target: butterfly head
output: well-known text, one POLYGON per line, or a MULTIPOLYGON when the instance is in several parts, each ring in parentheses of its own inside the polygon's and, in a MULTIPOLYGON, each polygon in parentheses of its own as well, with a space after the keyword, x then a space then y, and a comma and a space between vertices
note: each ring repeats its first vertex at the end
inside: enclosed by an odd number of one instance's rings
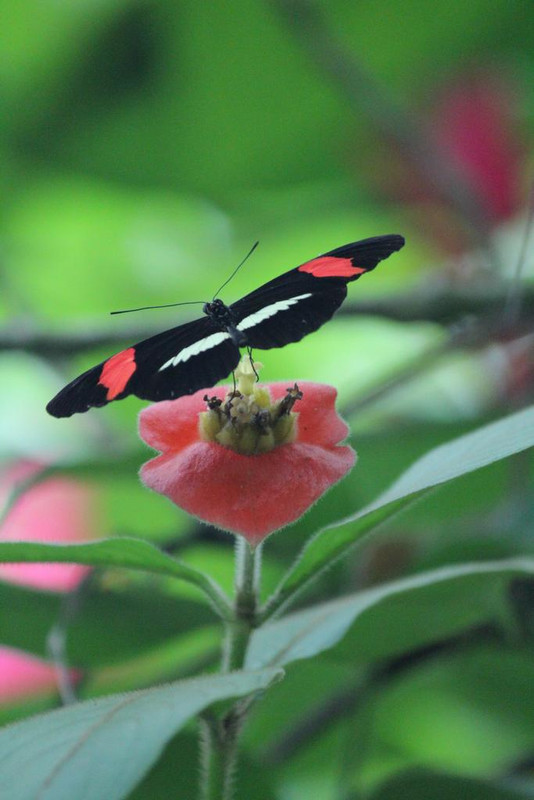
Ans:
POLYGON ((221 299, 215 299, 212 301, 204 304, 203 309, 204 313, 219 327, 222 329, 227 329, 233 326, 234 322, 232 314, 228 306, 227 307, 221 299))
POLYGON ((226 317, 228 313, 227 307, 222 300, 216 298, 212 301, 204 304, 203 309, 204 313, 213 318, 218 319, 222 319, 226 317))

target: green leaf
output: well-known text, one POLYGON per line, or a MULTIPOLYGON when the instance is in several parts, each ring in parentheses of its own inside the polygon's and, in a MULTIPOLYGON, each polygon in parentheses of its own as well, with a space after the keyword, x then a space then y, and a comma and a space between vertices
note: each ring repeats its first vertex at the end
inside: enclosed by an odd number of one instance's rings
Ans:
POLYGON ((171 557, 145 541, 125 537, 123 538, 101 540, 86 544, 59 545, 30 542, 0 542, 0 562, 13 563, 25 562, 66 563, 77 563, 91 566, 128 568, 165 575, 183 580, 194 585, 204 592, 217 612, 225 619, 231 615, 229 601, 218 585, 207 575, 171 557))
POLYGON ((0 732, 0 795, 15 800, 66 800, 121 800, 135 786, 159 756, 168 740, 193 716, 216 701, 245 695, 264 690, 282 675, 281 670, 266 670, 255 673, 233 673, 229 675, 205 677, 132 693, 111 696, 78 704, 8 726, 0 732))
POLYGON ((0 642, 4 645, 24 650, 40 657, 47 657, 46 639, 52 627, 63 618, 68 631, 68 661, 73 665, 88 667, 107 665, 126 658, 137 657, 172 638, 214 623, 213 615, 205 603, 186 598, 175 597, 140 587, 117 590, 92 587, 85 591, 82 597, 74 599, 60 593, 32 590, 17 585, 0 582, 0 607, 10 611, 0 615, 0 642), (67 618, 61 613, 65 603, 68 607, 67 618))
MULTIPOLYGON (((534 559, 523 558, 494 562, 456 565, 412 576, 333 601, 317 605, 290 615, 256 630, 253 635, 247 655, 246 667, 250 669, 276 665, 283 665, 302 658, 310 658, 338 643, 356 621, 381 603, 396 596, 400 601, 414 603, 413 594, 442 582, 453 582, 459 588, 474 577, 484 577, 491 585, 493 592, 501 591, 510 579, 516 576, 532 575, 534 571, 534 559)), ((422 630, 418 645, 435 640, 437 631, 431 628, 426 634, 422 630)), ((485 618, 497 615, 488 609, 485 618)))
POLYGON ((398 753, 407 764, 481 777, 506 774, 512 766, 524 762, 526 754, 531 752, 534 726, 534 706, 532 702, 532 687, 534 680, 534 662, 528 648, 520 648, 516 642, 509 647, 504 640, 480 642, 476 638, 464 646, 420 661, 411 668, 390 676, 375 695, 368 734, 375 747, 375 766, 379 764, 380 752, 398 753))
POLYGON ((320 531, 304 548, 294 567, 287 573, 267 607, 266 615, 288 603, 311 580, 315 579, 319 573, 348 551, 353 544, 405 506, 432 488, 534 446, 534 405, 526 409, 478 429, 432 450, 417 461, 385 492, 375 501, 360 511, 320 531))
POLYGON ((507 623, 509 616, 509 588, 512 578, 508 572, 500 573, 477 572, 459 575, 455 578, 441 580, 441 567, 437 573, 425 572, 427 578, 434 574, 438 579, 419 585, 415 585, 399 594, 394 592, 385 595, 359 615, 345 637, 335 648, 335 658, 347 663, 359 663, 366 664, 398 657, 454 638, 492 624, 507 623))

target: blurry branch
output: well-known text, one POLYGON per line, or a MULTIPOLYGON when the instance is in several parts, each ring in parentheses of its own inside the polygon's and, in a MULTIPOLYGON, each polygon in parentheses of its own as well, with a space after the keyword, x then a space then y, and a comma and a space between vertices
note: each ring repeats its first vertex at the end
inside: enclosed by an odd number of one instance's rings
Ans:
POLYGON ((354 115, 361 116, 363 112, 380 134, 398 147, 403 155, 408 158, 468 223, 473 243, 483 249, 492 262, 496 260, 488 242, 489 223, 464 173, 433 141, 424 123, 417 115, 404 109, 387 90, 355 57, 354 53, 336 39, 330 32, 324 18, 314 2, 310 0, 268 0, 305 48, 310 59, 315 62, 325 76, 343 92, 354 115))
POLYGON ((100 326, 87 326, 82 329, 69 329, 62 333, 48 333, 34 323, 25 320, 23 325, 12 322, 8 325, 0 328, 0 350, 22 350, 40 355, 51 357, 66 357, 86 352, 102 347, 122 346, 124 343, 138 341, 162 331, 165 327, 161 323, 156 327, 143 327, 137 326, 126 329, 114 330, 100 326))
POLYGON ((273 766, 283 763, 326 732, 329 726, 338 720, 352 716, 373 700, 375 694, 387 687, 392 681, 425 663, 460 652, 468 651, 485 644, 498 644, 502 639, 502 633, 497 626, 489 623, 471 629, 445 640, 407 652, 400 656, 371 666, 367 675, 357 677, 352 685, 344 686, 308 711, 308 715, 278 738, 276 742, 263 750, 262 757, 263 761, 273 766))
POLYGON ((55 672, 58 691, 62 704, 67 705, 77 702, 77 697, 75 685, 75 681, 79 682, 79 678, 75 678, 68 665, 67 652, 67 637, 70 624, 75 620, 80 610, 81 605, 86 596, 93 578, 92 571, 81 582, 76 588, 66 593, 62 598, 58 618, 48 633, 46 643, 49 656, 53 663, 55 672))
POLYGON ((511 322, 518 317, 521 305, 523 301, 524 285, 522 279, 522 274, 527 260, 529 240, 534 226, 534 182, 530 189, 527 206, 527 216, 525 229, 515 269, 513 278, 510 284, 504 312, 506 319, 511 322))
MULTIPOLYGON (((512 322, 503 316, 508 288, 504 285, 495 289, 458 291, 415 287, 410 293, 344 303, 337 315, 350 316, 375 316, 399 322, 429 322, 447 326, 461 323, 467 319, 476 321, 479 344, 506 334, 515 336, 534 330, 534 287, 525 287, 521 305, 516 311, 516 316, 512 322)), ((99 348, 122 347, 160 332, 166 327, 161 322, 155 327, 132 327, 127 329, 113 330, 109 328, 91 327, 51 334, 25 321, 24 325, 11 324, 0 328, 0 351, 21 350, 49 357, 67 357, 99 348)))
POLYGON ((445 290, 416 286, 409 293, 353 302, 346 302, 337 314, 344 315, 372 315, 402 322, 430 322, 446 325, 455 324, 466 319, 476 319, 478 325, 495 333, 501 333, 511 328, 515 331, 530 331, 534 329, 534 287, 525 286, 521 307, 516 309, 516 317, 512 320, 504 317, 503 313, 506 303, 508 294, 506 286, 483 289, 467 289, 459 292, 449 288, 445 290))
MULTIPOLYGON (((371 315, 404 322, 426 321, 442 324, 451 324, 467 317, 476 317, 483 325, 492 322, 492 327, 508 327, 503 318, 503 309, 507 296, 503 290, 469 291, 462 292, 452 291, 445 292, 416 288, 409 294, 397 295, 352 303, 345 303, 338 313, 342 315, 371 315)), ((526 288, 523 300, 523 308, 514 321, 513 326, 534 328, 534 289, 526 288)))
POLYGON ((421 353, 416 354, 411 362, 401 364, 396 371, 387 378, 379 381, 378 385, 368 389, 365 393, 345 402, 342 408, 343 416, 350 417, 359 413, 369 406, 375 406, 378 401, 387 396, 396 389, 405 385, 435 367, 445 357, 457 350, 466 349, 476 350, 487 346, 492 339, 506 339, 508 344, 512 342, 528 351, 534 347, 534 330, 531 322, 524 337, 516 327, 510 328, 498 316, 484 327, 479 325, 472 319, 465 318, 464 323, 452 327, 448 336, 445 340, 421 353))
POLYGON ((28 477, 17 482, 13 488, 9 492, 0 510, 0 527, 9 515, 11 511, 18 501, 22 497, 32 488, 53 475, 55 471, 53 467, 46 466, 39 470, 28 477))
POLYGON ((310 711, 308 716, 293 728, 291 728, 273 745, 264 749, 261 759, 271 765, 277 765, 283 763, 308 744, 324 734, 328 727, 336 721, 354 713, 362 699, 362 688, 358 685, 351 685, 330 697, 310 711))
POLYGON ((373 407, 381 398, 386 397, 394 390, 413 380, 438 364, 441 359, 455 348, 457 336, 453 334, 444 342, 430 348, 425 352, 417 355, 415 359, 407 365, 402 365, 395 374, 385 380, 381 380, 378 385, 365 392, 362 396, 358 396, 344 403, 341 410, 344 417, 351 417, 361 412, 369 406, 373 407))

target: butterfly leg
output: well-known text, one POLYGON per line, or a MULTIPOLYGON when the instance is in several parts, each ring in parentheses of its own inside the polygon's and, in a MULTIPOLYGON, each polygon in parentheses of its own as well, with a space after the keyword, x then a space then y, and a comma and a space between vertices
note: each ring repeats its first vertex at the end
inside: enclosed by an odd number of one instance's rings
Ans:
POLYGON ((247 350, 250 361, 251 366, 254 373, 256 377, 256 382, 260 381, 259 380, 259 375, 255 368, 254 363, 253 356, 253 352, 251 347, 247 345, 247 350))

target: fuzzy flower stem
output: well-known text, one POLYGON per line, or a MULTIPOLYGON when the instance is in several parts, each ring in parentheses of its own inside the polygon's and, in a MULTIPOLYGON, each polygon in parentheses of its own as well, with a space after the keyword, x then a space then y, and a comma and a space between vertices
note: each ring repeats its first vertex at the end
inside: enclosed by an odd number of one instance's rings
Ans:
MULTIPOLYGON (((256 624, 256 613, 260 580, 261 562, 261 548, 252 548, 243 537, 238 536, 236 540, 235 601, 233 619, 225 621, 225 638, 221 671, 226 672, 242 669, 245 663, 246 652, 251 634, 256 624)), ((233 793, 233 777, 237 754, 237 744, 240 731, 247 711, 237 703, 229 709, 222 718, 205 717, 201 720, 202 772, 201 800, 231 800, 233 793)))
POLYGON ((256 547, 254 551, 254 563, 253 586, 256 598, 256 602, 259 600, 261 585, 261 575, 262 557, 263 543, 259 543, 256 547))
POLYGON ((235 548, 236 555, 235 588, 235 599, 234 618, 226 623, 225 644, 222 669, 227 672, 242 668, 250 635, 255 625, 255 621, 257 602, 257 586, 259 579, 256 567, 256 552, 243 537, 237 536, 235 548))
POLYGON ((201 771, 200 800, 220 800, 224 775, 224 765, 223 752, 221 747, 217 721, 211 717, 204 716, 200 720, 200 743, 201 771))
POLYGON ((200 800, 229 800, 233 797, 234 779, 234 772, 237 753, 237 741, 238 727, 234 719, 229 725, 226 720, 206 715, 201 720, 201 785, 200 800))

